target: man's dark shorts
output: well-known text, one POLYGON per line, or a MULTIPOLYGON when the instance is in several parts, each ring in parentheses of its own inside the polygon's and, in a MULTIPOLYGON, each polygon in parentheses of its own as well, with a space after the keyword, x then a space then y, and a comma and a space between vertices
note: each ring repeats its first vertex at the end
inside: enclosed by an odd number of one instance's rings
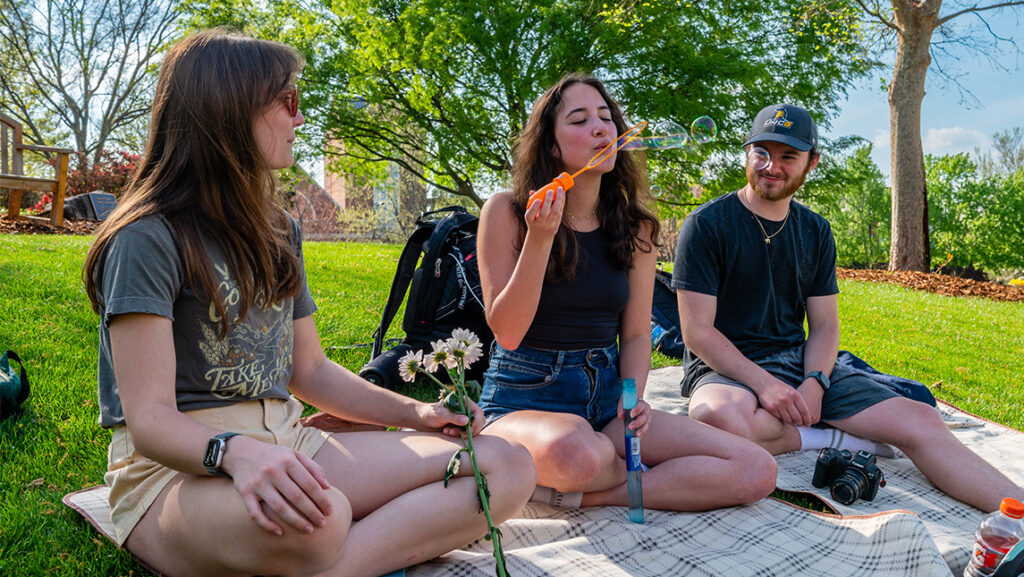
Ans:
MULTIPOLYGON (((882 401, 900 396, 890 389, 867 376, 837 363, 830 376, 830 387, 823 397, 821 419, 825 421, 840 420, 854 415, 882 401)), ((805 373, 803 367, 804 344, 754 361, 758 365, 777 378, 795 388, 802 384, 805 373)), ((686 363, 686 372, 681 385, 683 396, 690 397, 697 388, 710 383, 721 383, 743 388, 756 395, 750 387, 715 372, 698 358, 691 354, 686 363)))

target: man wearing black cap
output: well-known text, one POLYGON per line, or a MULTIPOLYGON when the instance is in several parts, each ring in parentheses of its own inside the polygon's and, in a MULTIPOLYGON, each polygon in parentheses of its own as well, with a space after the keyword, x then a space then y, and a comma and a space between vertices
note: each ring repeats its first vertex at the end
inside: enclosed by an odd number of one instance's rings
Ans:
POLYGON ((777 104, 759 111, 745 144, 747 186, 702 205, 687 217, 680 230, 673 275, 685 345, 683 394, 690 397, 690 416, 761 444, 774 454, 830 446, 892 457, 902 450, 937 487, 958 499, 986 511, 996 510, 1003 496, 1024 497, 1024 490, 957 441, 931 405, 901 396, 866 375, 836 362, 839 342, 835 243, 828 221, 791 198, 819 161, 816 125, 807 110, 791 104, 777 104), (835 428, 811 427, 821 421, 835 428))

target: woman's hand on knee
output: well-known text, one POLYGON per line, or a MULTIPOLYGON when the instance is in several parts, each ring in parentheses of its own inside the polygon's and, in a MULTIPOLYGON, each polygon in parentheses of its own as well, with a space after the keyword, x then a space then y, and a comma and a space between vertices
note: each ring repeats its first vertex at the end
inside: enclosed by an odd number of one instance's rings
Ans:
POLYGON ((224 470, 230 474, 251 518, 264 530, 277 535, 283 535, 283 528, 268 516, 266 509, 275 513, 278 518, 299 531, 308 533, 319 527, 326 525, 326 516, 332 515, 333 507, 326 490, 331 487, 321 466, 305 455, 289 448, 260 442, 246 437, 237 437, 225 455, 224 470))

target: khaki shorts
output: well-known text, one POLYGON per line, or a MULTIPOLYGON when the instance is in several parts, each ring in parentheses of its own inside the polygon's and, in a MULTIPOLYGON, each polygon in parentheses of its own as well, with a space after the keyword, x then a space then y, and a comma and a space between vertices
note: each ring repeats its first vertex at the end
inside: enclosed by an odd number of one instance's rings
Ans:
MULTIPOLYGON (((145 457, 138 453, 126 426, 122 425, 114 428, 108 454, 108 469, 104 480, 111 488, 109 502, 118 545, 122 546, 133 529, 169 482, 181 473, 145 457)), ((217 408, 203 409, 187 412, 188 416, 204 424, 226 431, 236 432, 267 443, 290 447, 312 458, 331 434, 319 429, 302 426, 299 422, 303 408, 302 403, 293 398, 289 400, 273 399, 250 401, 217 408)))

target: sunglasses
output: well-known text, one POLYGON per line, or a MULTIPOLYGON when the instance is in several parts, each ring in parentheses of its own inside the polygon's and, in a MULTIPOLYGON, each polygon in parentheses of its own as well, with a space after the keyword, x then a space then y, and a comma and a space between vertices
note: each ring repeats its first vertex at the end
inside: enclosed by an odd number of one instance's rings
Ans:
POLYGON ((293 117, 297 116, 298 112, 299 95, 297 90, 297 86, 293 85, 286 91, 282 93, 279 100, 286 106, 290 116, 293 117))

